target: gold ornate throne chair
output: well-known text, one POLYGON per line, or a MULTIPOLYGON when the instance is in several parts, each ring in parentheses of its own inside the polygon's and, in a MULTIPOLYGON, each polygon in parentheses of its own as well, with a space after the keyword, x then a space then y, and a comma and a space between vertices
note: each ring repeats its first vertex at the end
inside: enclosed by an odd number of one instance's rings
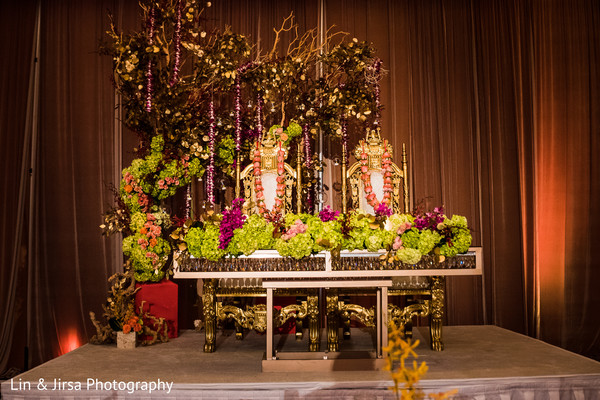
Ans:
MULTIPOLYGON (((204 280, 202 294, 205 319, 206 339, 205 352, 214 351, 216 326, 233 320, 237 339, 243 339, 244 329, 253 329, 259 332, 266 332, 267 314, 266 305, 257 299, 266 298, 266 291, 262 286, 262 278, 223 278, 219 279, 204 280)), ((263 205, 267 212, 273 210, 278 198, 280 202, 278 208, 282 215, 293 211, 293 197, 294 187, 298 191, 300 171, 295 171, 287 162, 283 163, 283 170, 278 172, 278 153, 283 151, 285 159, 289 150, 276 141, 274 134, 268 133, 257 145, 256 149, 251 151, 251 163, 241 171, 237 168, 236 198, 243 196, 250 205, 248 213, 261 213, 261 206, 257 196, 262 191, 263 205), (283 192, 278 196, 276 192, 278 176, 282 178, 285 185, 283 192), (256 181, 256 167, 257 155, 260 160, 260 170, 261 184, 256 181), (263 190, 258 189, 259 183, 263 190)), ((296 320, 296 340, 303 339, 303 321, 308 320, 309 340, 308 346, 311 351, 319 351, 318 298, 316 290, 283 290, 280 295, 290 298, 295 298, 295 303, 283 306, 274 311, 274 327, 281 327, 292 318, 296 320)), ((297 199, 297 207, 301 207, 300 199, 297 199)))
MULTIPOLYGON (((430 315, 430 322, 432 329, 437 325, 441 327, 442 310, 432 310, 432 294, 435 294, 436 305, 443 304, 444 291, 439 289, 440 283, 435 278, 421 277, 394 277, 392 280, 393 286, 387 291, 390 298, 388 305, 388 322, 393 321, 396 326, 403 326, 406 337, 412 336, 413 317, 430 315)), ((372 190, 378 200, 383 198, 385 170, 382 163, 385 152, 389 153, 390 159, 393 155, 393 149, 387 141, 381 139, 379 131, 368 131, 365 139, 360 141, 353 154, 358 161, 349 167, 347 171, 342 171, 344 181, 342 186, 348 190, 350 197, 349 201, 351 209, 374 214, 374 210, 367 200, 364 181, 361 177, 364 165, 368 168, 372 190)), ((350 323, 353 318, 367 326, 373 325, 374 317, 374 309, 358 304, 353 304, 350 300, 372 295, 372 293, 361 291, 339 292, 339 297, 328 300, 328 311, 338 314, 329 316, 343 325, 343 335, 346 340, 350 338, 350 323)), ((400 166, 392 162, 390 166, 391 178, 391 196, 389 200, 389 208, 395 213, 410 213, 407 155, 403 144, 400 166)), ((335 332, 328 341, 329 350, 334 351, 338 349, 337 327, 335 332)), ((348 204, 343 197, 344 205, 348 204)))

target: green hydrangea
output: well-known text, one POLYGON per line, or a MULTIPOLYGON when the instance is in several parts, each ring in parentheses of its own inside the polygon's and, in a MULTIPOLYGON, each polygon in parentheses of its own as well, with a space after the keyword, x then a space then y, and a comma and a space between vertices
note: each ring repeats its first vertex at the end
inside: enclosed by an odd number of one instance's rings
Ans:
POLYGON ((302 134, 302 127, 297 123, 293 121, 291 121, 288 126, 286 130, 290 139, 292 139, 302 134))
POLYGON ((189 253, 193 256, 197 258, 202 258, 202 252, 201 247, 204 235, 204 230, 200 227, 193 227, 189 229, 189 230, 185 238, 185 242, 186 242, 189 253))
POLYGON ((437 232, 435 232, 427 229, 420 232, 417 248, 423 256, 424 255, 429 254, 440 241, 442 236, 437 232))
POLYGON ((457 227, 468 229, 467 221, 466 217, 458 215, 453 215, 451 219, 446 218, 444 222, 445 226, 455 227, 459 228, 457 227))
POLYGON ((319 222, 313 222, 309 223, 308 231, 312 236, 315 242, 314 251, 317 252, 325 250, 329 250, 341 247, 343 242, 343 236, 341 232, 341 225, 339 221, 331 221, 323 222, 317 218, 319 222))
MULTIPOLYGON (((370 219, 368 215, 361 212, 349 214, 349 220, 348 224, 350 229, 348 236, 343 239, 343 244, 342 248, 348 251, 366 249, 366 243, 373 230, 371 227, 370 219)), ((372 242, 378 239, 371 239, 372 242)))
POLYGON ((399 249, 396 253, 396 257, 402 262, 409 265, 413 265, 419 262, 422 256, 419 250, 411 248, 405 248, 399 249))
POLYGON ((368 251, 375 252, 385 247, 384 244, 386 237, 386 233, 384 230, 376 229, 371 229, 369 234, 365 240, 365 246, 368 251))
POLYGON ((147 281, 158 282, 163 278, 165 273, 162 269, 168 260, 171 249, 170 245, 165 239, 158 237, 154 246, 145 245, 139 244, 148 238, 144 235, 138 233, 127 237, 123 241, 123 252, 125 256, 129 257, 133 268, 135 272, 135 280, 142 282, 147 281))
POLYGON ((467 252, 470 246, 472 241, 472 237, 469 230, 464 228, 452 228, 452 238, 451 245, 444 243, 440 248, 440 254, 446 257, 451 257, 467 252))
POLYGON ((130 228, 132 232, 138 232, 144 225, 147 221, 146 213, 139 212, 135 212, 131 214, 130 228))
POLYGON ((239 228, 234 231, 234 236, 227 249, 231 255, 238 255, 240 254, 249 255, 260 249, 268 249, 272 247, 274 226, 259 214, 251 214, 246 220, 242 228, 239 228))
POLYGON ((396 233, 400 227, 408 223, 412 224, 414 221, 414 217, 409 214, 397 214, 395 213, 388 217, 386 221, 385 228, 390 231, 396 233))
POLYGON ((411 228, 403 233, 401 236, 402 242, 404 247, 407 248, 418 249, 419 242, 420 238, 420 233, 417 228, 411 228))
POLYGON ((213 224, 205 224, 204 229, 197 227, 191 228, 186 236, 185 240, 189 251, 194 257, 201 258, 205 258, 212 261, 218 260, 224 257, 227 252, 228 251, 219 249, 219 227, 213 224))
POLYGON ((278 237, 275 241, 275 248, 281 256, 288 257, 292 257, 296 259, 300 259, 311 255, 313 251, 314 241, 312 237, 309 233, 301 233, 286 241, 278 237))

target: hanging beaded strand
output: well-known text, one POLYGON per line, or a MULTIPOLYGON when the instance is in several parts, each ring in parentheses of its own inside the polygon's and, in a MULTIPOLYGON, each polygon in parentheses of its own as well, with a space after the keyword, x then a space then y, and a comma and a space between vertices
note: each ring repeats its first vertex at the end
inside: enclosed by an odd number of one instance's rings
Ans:
POLYGON ((179 79, 180 60, 181 56, 181 13, 181 0, 177 1, 176 14, 176 21, 174 34, 173 38, 175 54, 174 53, 174 58, 173 73, 170 82, 171 87, 177 83, 179 79))
POLYGON ((235 78, 235 116, 236 120, 235 121, 235 148, 236 154, 239 154, 241 147, 241 134, 242 130, 241 123, 241 89, 239 71, 235 78))
POLYGON ((215 201, 214 190, 214 161, 215 139, 215 123, 214 106, 214 102, 212 98, 209 104, 209 134, 208 132, 209 140, 209 164, 207 170, 207 180, 206 184, 207 192, 207 197, 210 204, 214 205, 215 201))
POLYGON ((344 162, 347 167, 348 159, 348 125, 346 116, 344 115, 341 120, 341 134, 342 154, 342 158, 343 164, 344 162))
MULTIPOLYGON (((148 113, 152 111, 153 82, 152 67, 152 60, 149 58, 146 73, 146 98, 145 109, 148 113)), ((149 46, 153 46, 154 25, 155 21, 155 11, 153 6, 150 10, 147 24, 148 30, 148 42, 149 46)))
POLYGON ((376 106, 375 113, 375 120, 374 124, 379 128, 381 114, 380 91, 381 67, 381 61, 378 57, 374 62, 375 81, 374 85, 375 105, 376 106))
POLYGON ((186 195, 185 210, 184 219, 187 220, 190 218, 191 214, 191 203, 192 199, 191 192, 191 184, 188 184, 186 190, 186 195))
POLYGON ((263 104, 263 100, 261 95, 260 92, 257 96, 256 122, 257 139, 260 143, 262 141, 263 129, 262 121, 263 117, 262 112, 263 104))

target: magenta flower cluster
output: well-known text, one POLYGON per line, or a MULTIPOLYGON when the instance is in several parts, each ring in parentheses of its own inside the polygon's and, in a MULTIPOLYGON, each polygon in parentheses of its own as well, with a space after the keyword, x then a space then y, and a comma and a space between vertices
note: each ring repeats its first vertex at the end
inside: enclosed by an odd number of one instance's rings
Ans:
POLYGON ((219 230, 219 249, 224 250, 227 248, 233 237, 235 229, 242 228, 246 219, 246 215, 243 214, 242 208, 244 201, 241 197, 233 200, 231 208, 225 209, 222 214, 222 219, 219 230))
POLYGON ((423 229, 437 230, 438 225, 444 221, 444 212, 443 207, 435 207, 433 212, 429 212, 415 216, 414 225, 420 231, 425 230, 423 229))
POLYGON ((336 210, 332 210, 329 205, 322 208, 324 209, 319 212, 319 218, 320 218, 322 222, 334 221, 337 220, 338 215, 339 216, 340 212, 336 210))
POLYGON ((380 202, 378 206, 374 209, 375 214, 378 216, 383 216, 387 217, 392 216, 393 212, 385 203, 381 202, 380 202))

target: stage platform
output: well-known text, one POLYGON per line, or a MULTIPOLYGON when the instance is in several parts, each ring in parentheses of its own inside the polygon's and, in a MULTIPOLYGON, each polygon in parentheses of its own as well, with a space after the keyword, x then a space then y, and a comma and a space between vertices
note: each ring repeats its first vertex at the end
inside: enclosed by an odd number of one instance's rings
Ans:
MULTIPOLYGON (((167 343, 127 350, 118 350, 115 345, 97 346, 88 344, 2 383, 2 399, 51 399, 62 398, 113 399, 117 398, 134 399, 182 398, 205 399, 349 399, 393 399, 395 394, 387 388, 391 385, 390 373, 383 371, 335 371, 327 372, 299 371, 291 373, 261 372, 261 365, 265 350, 265 336, 251 332, 241 341, 236 340, 232 332, 218 332, 216 353, 203 353, 203 332, 184 331, 179 337, 167 343)), ((426 328, 415 328, 415 338, 422 341, 417 349, 418 362, 425 361, 430 369, 420 385, 427 393, 458 389, 457 399, 561 399, 600 399, 600 363, 534 339, 494 326, 450 326, 443 329, 445 351, 435 352, 428 348, 426 328)), ((353 328, 353 340, 343 342, 342 350, 367 351, 373 348, 371 330, 353 328)), ((307 339, 297 342, 292 335, 275 335, 275 343, 279 352, 293 352, 307 348, 307 339)))

